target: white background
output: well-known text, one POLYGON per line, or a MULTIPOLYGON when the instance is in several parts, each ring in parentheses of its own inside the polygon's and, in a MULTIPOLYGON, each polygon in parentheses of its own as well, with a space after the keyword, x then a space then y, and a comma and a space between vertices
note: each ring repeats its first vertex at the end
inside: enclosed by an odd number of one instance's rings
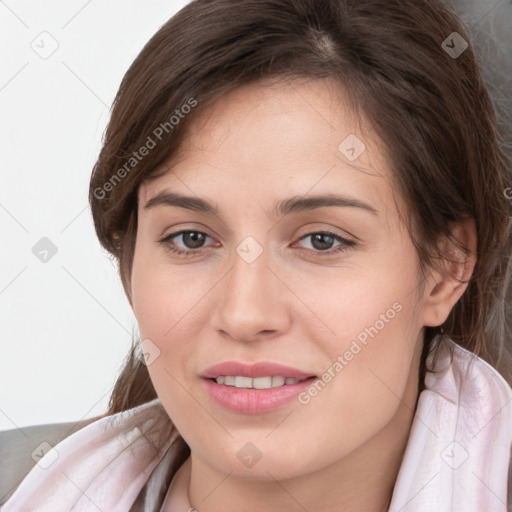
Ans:
MULTIPOLYGON (((0 324, 1 328, 0 387, 0 430, 36 424, 78 420, 104 413, 116 377, 131 343, 131 336, 136 324, 118 278, 115 266, 101 249, 94 232, 87 199, 89 178, 109 115, 109 109, 122 77, 142 47, 160 26, 185 4, 187 0, 76 0, 30 1, 0 0, 0 324), (32 247, 43 237, 48 237, 59 251, 44 264, 32 252, 32 247), (58 49, 46 59, 41 58, 30 45, 46 51, 58 43, 58 49)), ((477 54, 481 56, 495 100, 503 112, 510 112, 511 56, 510 32, 512 5, 509 0, 452 0, 478 40, 477 54), (485 37, 491 33, 495 36, 494 44, 485 37)))
POLYGON ((104 413, 113 384, 131 344, 131 336, 136 324, 113 263, 101 248, 95 234, 87 198, 90 174, 100 148, 101 139, 109 116, 109 109, 123 75, 146 42, 186 1, 95 0, 11 1, 0 2, 0 231, 0 341, 0 430, 35 424, 75 420, 104 413), (32 252, 32 247, 43 237, 48 237, 59 249, 54 257, 43 263, 32 252), (49 36, 38 37, 45 30, 58 42, 58 49, 45 60, 31 48, 31 43, 42 51, 56 45, 49 36))

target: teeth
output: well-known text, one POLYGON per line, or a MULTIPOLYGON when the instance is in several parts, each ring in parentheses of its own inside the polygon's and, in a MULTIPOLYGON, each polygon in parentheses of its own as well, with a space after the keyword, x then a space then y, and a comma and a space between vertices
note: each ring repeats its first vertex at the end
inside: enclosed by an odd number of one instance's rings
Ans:
POLYGON ((254 378, 242 376, 220 376, 215 379, 218 384, 240 388, 251 389, 251 388, 258 389, 267 389, 275 387, 280 387, 284 385, 289 385, 298 383, 300 379, 290 378, 286 378, 282 376, 269 376, 254 378))
POLYGON ((272 387, 274 387, 283 386, 285 383, 285 378, 281 376, 273 376, 272 379, 272 387))
POLYGON ((237 376, 235 378, 235 387, 240 388, 252 388, 253 386, 253 379, 249 377, 237 376))
POLYGON ((224 385, 233 386, 237 385, 236 384, 236 377, 231 376, 228 376, 224 377, 224 385))
POLYGON ((256 389, 267 389, 272 387, 272 377, 261 377, 252 379, 253 380, 252 387, 256 389))

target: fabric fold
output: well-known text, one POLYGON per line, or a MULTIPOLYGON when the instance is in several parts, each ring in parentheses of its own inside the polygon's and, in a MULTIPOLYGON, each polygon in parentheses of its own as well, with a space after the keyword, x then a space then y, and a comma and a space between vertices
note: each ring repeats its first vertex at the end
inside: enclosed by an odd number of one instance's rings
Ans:
POLYGON ((24 479, 7 502, 0 508, 2 512, 26 512, 30 511, 67 512, 71 510, 83 512, 95 511, 126 512, 132 506, 153 470, 177 436, 169 438, 159 446, 156 441, 161 437, 157 430, 168 424, 169 420, 158 399, 130 410, 97 420, 71 435, 56 445, 53 450, 45 454, 24 479), (56 451, 57 459, 52 462, 56 451))
POLYGON ((439 351, 434 373, 428 372, 425 379, 426 389, 420 395, 417 409, 395 487, 389 512, 482 512, 507 512, 507 482, 512 440, 512 390, 502 376, 486 362, 451 342, 444 342, 439 351))

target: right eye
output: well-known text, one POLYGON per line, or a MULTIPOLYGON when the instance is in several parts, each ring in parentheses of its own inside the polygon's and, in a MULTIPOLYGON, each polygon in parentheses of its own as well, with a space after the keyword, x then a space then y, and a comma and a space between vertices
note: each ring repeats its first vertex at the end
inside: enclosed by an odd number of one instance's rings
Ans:
POLYGON ((193 230, 183 230, 169 234, 157 242, 162 244, 166 250, 181 256, 192 256, 201 251, 203 245, 206 239, 211 237, 202 232, 193 230), (183 247, 178 246, 174 240, 175 239, 179 239, 181 236, 183 247))

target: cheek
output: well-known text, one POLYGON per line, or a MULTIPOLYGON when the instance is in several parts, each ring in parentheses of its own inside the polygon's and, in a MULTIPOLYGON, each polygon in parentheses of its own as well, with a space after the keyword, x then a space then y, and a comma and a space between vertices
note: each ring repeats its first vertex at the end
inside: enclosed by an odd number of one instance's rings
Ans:
POLYGON ((134 257, 131 280, 133 310, 140 331, 140 339, 156 352, 159 356, 147 367, 158 394, 165 393, 185 382, 196 373, 192 365, 200 333, 205 323, 204 306, 206 293, 214 285, 208 281, 199 279, 191 279, 190 271, 185 271, 178 266, 171 266, 165 257, 156 256, 143 246, 137 248, 134 257))
POLYGON ((191 425, 201 425, 204 421, 192 398, 190 383, 194 373, 186 367, 193 360, 194 342, 198 337, 199 324, 193 305, 198 300, 196 296, 199 292, 189 281, 182 279, 160 264, 148 264, 148 260, 136 253, 134 260, 131 282, 132 286, 133 310, 138 324, 143 350, 146 348, 152 355, 150 363, 147 367, 153 386, 165 409, 179 431, 189 432, 191 425))
MULTIPOLYGON (((174 339, 179 340, 183 339, 183 334, 179 331, 189 332, 191 321, 194 317, 194 306, 204 292, 204 287, 199 280, 190 279, 190 273, 186 274, 179 266, 172 266, 158 252, 158 257, 141 244, 135 252, 131 280, 133 311, 139 325, 141 337, 159 340, 167 345, 172 345, 168 340, 174 339)), ((164 350, 166 346, 162 345, 159 349, 164 350)))
POLYGON ((190 341, 196 337, 189 319, 195 315, 190 309, 189 291, 185 282, 181 283, 166 270, 164 266, 147 258, 142 250, 136 251, 133 265, 131 282, 133 311, 138 324, 143 353, 150 353, 150 364, 147 364, 148 371, 158 396, 163 402, 166 396, 172 396, 179 392, 179 384, 184 382, 182 366, 184 361, 190 361, 193 345, 190 341))
MULTIPOLYGON (((414 284, 417 278, 413 265, 400 274, 389 269, 387 278, 360 291, 354 290, 352 294, 353 302, 342 312, 344 324, 348 327, 343 335, 343 353, 338 346, 336 355, 343 355, 347 365, 343 368, 344 377, 340 380, 339 385, 346 379, 357 384, 361 403, 373 403, 378 408, 379 404, 394 408, 398 405, 398 397, 403 396, 413 361, 418 335, 421 329, 417 299, 414 293, 414 284)), ((364 415, 364 411, 362 407, 359 412, 364 415)), ((357 402, 353 405, 359 409, 357 402)))
MULTIPOLYGON (((304 437, 313 436, 339 440, 337 457, 373 436, 389 422, 397 412, 402 398, 411 384, 411 367, 416 372, 417 342, 420 329, 418 298, 414 290, 419 276, 415 260, 406 261, 397 259, 396 264, 370 272, 352 275, 337 286, 331 286, 331 293, 323 298, 318 294, 318 310, 323 321, 335 332, 327 332, 321 337, 312 328, 308 335, 328 357, 323 359, 325 368, 319 383, 307 391, 300 399, 305 420, 302 424, 304 437)), ((311 447, 311 454, 326 447, 320 442, 311 447)))

